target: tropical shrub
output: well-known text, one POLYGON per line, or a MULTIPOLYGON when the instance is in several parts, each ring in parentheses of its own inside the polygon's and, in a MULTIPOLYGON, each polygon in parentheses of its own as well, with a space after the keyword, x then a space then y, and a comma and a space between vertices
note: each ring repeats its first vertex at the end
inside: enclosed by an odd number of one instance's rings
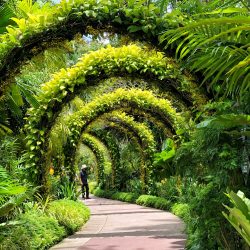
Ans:
POLYGON ((26 199, 31 197, 34 193, 36 190, 35 188, 31 189, 33 188, 27 189, 29 188, 17 183, 17 181, 10 176, 6 169, 0 166, 0 220, 1 220, 5 221, 8 217, 11 212, 17 207, 21 205, 26 199))
MULTIPOLYGON (((243 137, 249 134, 249 119, 247 115, 242 114, 238 114, 230 101, 223 101, 225 102, 210 103, 206 106, 207 110, 202 115, 205 119, 200 123, 196 127, 190 134, 190 138, 188 142, 183 144, 177 149, 174 161, 175 165, 182 177, 179 201, 177 202, 189 204, 191 218, 187 224, 187 230, 189 235, 188 244, 188 248, 196 247, 200 248, 209 247, 209 249, 226 248, 238 249, 242 248, 239 236, 235 233, 223 217, 220 212, 223 208, 221 204, 229 205, 223 194, 228 188, 233 189, 240 189, 249 193, 245 185, 249 182, 249 176, 247 173, 249 164, 249 160, 247 156, 249 148, 249 142, 243 137), (212 112, 216 114, 207 116, 206 112, 212 112)), ((236 108, 243 110, 243 105, 236 108)))
POLYGON ((241 249, 241 244, 239 238, 226 221, 223 217, 220 211, 223 209, 222 203, 227 204, 227 200, 223 192, 225 189, 220 186, 221 184, 214 182, 208 182, 207 184, 189 183, 190 187, 186 191, 185 196, 181 198, 184 202, 188 204, 190 215, 186 225, 186 229, 188 234, 187 249, 202 249, 206 248, 211 249, 223 249, 226 245, 230 249, 241 249))
POLYGON ((131 193, 140 194, 142 192, 143 188, 142 189, 143 185, 142 181, 136 178, 132 178, 134 179, 129 179, 129 181, 127 183, 126 191, 131 193))
POLYGON ((123 201, 123 202, 136 203, 137 198, 138 200, 139 194, 133 193, 119 192, 115 192, 111 197, 111 199, 123 201))
POLYGON ((169 211, 171 207, 171 202, 163 198, 150 195, 142 195, 136 200, 136 204, 145 206, 149 207, 153 207, 158 209, 167 210, 169 211))
POLYGON ((184 220, 185 223, 188 223, 190 220, 191 215, 190 214, 190 208, 188 204, 186 203, 175 203, 171 208, 171 212, 173 213, 184 220))
POLYGON ((73 182, 69 182, 69 180, 65 178, 62 184, 58 185, 57 194, 57 198, 62 199, 67 199, 71 200, 76 201, 81 193, 81 191, 77 191, 77 187, 75 183, 73 182))
POLYGON ((246 198, 243 192, 239 191, 238 191, 236 195, 232 190, 229 194, 228 192, 227 195, 231 202, 234 206, 233 208, 226 206, 225 206, 228 211, 229 211, 229 215, 224 212, 223 213, 224 216, 237 231, 239 233, 249 246, 250 246, 250 200, 246 198))
POLYGON ((35 249, 39 250, 42 249, 46 249, 50 246, 61 240, 66 234, 64 227, 60 226, 56 219, 40 213, 34 210, 33 210, 21 215, 16 224, 11 226, 0 227, 0 249, 4 250, 9 249, 17 250, 24 249, 30 250, 35 249))
POLYGON ((126 202, 135 203, 139 205, 143 205, 144 206, 158 208, 156 209, 170 210, 171 204, 171 202, 163 198, 150 195, 142 195, 134 193, 119 192, 113 191, 109 191, 103 190, 99 188, 96 188, 93 193, 96 196, 111 199, 118 200, 126 202))
POLYGON ((71 234, 78 230, 89 218, 90 216, 90 212, 89 210, 82 202, 78 201, 77 202, 69 200, 59 200, 51 202, 47 210, 47 213, 58 221, 59 225, 63 226, 68 234, 71 234))
POLYGON ((114 191, 103 190, 99 187, 97 187, 93 192, 94 195, 99 197, 106 198, 111 198, 114 193, 114 191))
MULTIPOLYGON (((172 177, 162 179, 161 182, 155 182, 155 183, 152 189, 152 194, 158 196, 158 197, 162 197, 172 202, 173 202, 177 201, 180 195, 181 189, 182 189, 181 184, 181 180, 180 176, 170 176, 172 177)), ((169 168, 168 164, 167 167, 168 168, 169 168)), ((168 169, 165 171, 169 171, 168 169)))

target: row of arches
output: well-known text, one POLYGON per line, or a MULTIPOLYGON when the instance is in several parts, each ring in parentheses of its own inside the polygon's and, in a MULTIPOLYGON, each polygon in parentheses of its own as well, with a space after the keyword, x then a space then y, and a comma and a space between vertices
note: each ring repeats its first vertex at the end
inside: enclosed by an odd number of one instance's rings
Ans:
MULTIPOLYGON (((162 52, 133 44, 117 48, 109 46, 86 54, 71 68, 63 69, 56 73, 50 81, 43 84, 37 97, 39 109, 30 108, 27 114, 25 128, 28 159, 25 166, 29 169, 31 179, 37 183, 46 186, 49 162, 50 161, 49 142, 52 129, 62 111, 63 107, 82 91, 91 85, 98 85, 102 80, 118 76, 127 76, 144 79, 149 82, 154 81, 170 93, 167 100, 150 91, 137 88, 127 89, 119 88, 110 93, 104 94, 87 103, 83 104, 82 108, 65 118, 64 124, 68 129, 62 146, 62 151, 65 156, 66 166, 74 165, 75 155, 79 142, 83 142, 92 149, 98 157, 98 169, 96 173, 98 181, 102 179, 103 168, 105 164, 104 151, 104 145, 91 130, 89 125, 97 119, 105 120, 105 127, 111 127, 132 135, 137 138, 138 144, 141 149, 143 159, 141 165, 141 181, 145 184, 148 180, 146 167, 151 167, 153 154, 159 149, 159 138, 155 137, 153 130, 147 127, 142 121, 146 120, 162 131, 166 138, 175 136, 180 130, 187 129, 189 116, 184 113, 192 108, 198 108, 208 100, 199 87, 190 76, 185 75, 171 58, 167 58, 162 52), (182 105, 174 105, 179 101, 182 105)), ((35 37, 40 35, 51 38, 49 30, 60 30, 60 25, 70 25, 73 21, 81 19, 80 23, 84 22, 86 16, 93 22, 102 19, 115 26, 116 13, 124 13, 122 22, 129 27, 131 19, 123 9, 123 5, 119 1, 109 4, 105 1, 84 3, 72 0, 64 2, 56 7, 54 16, 66 16, 65 22, 58 19, 54 20, 52 16, 46 18, 52 22, 45 23, 41 29, 34 28, 35 24, 27 20, 29 35, 26 30, 21 31, 23 35, 19 42, 9 38, 10 42, 4 41, 12 34, 8 33, 0 37, 3 42, 0 48, 1 53, 0 64, 0 70, 6 70, 5 63, 18 51, 14 51, 17 47, 26 49, 29 40, 29 47, 34 45, 35 37), (75 11, 80 9, 81 16, 74 16, 75 11), (94 13, 95 5, 97 12, 96 16, 90 16, 94 13), (33 35, 32 39, 28 40, 31 33, 33 35), (109 16, 111 10, 113 19, 109 16), (69 12, 73 19, 68 17, 69 12), (48 29, 44 34, 44 28, 48 29)), ((115 186, 115 176, 119 174, 118 167, 113 164, 112 169, 113 174, 112 185, 115 186)), ((118 153, 112 153, 111 159, 117 164, 118 153)), ((20 32, 20 26, 12 29, 13 33, 20 32)), ((147 12, 148 8, 141 8, 141 13, 147 12)), ((36 25, 40 25, 38 20, 36 25)))
MULTIPOLYGON (((118 109, 121 107, 133 106, 151 114, 161 117, 165 124, 167 124, 174 135, 176 130, 183 128, 186 126, 185 120, 172 108, 170 103, 167 100, 155 97, 152 92, 138 89, 132 89, 128 90, 124 89, 118 89, 116 91, 103 95, 91 102, 83 106, 79 111, 67 116, 65 123, 69 131, 69 136, 67 142, 67 146, 64 153, 66 158, 67 165, 73 165, 74 159, 74 155, 78 142, 81 141, 81 137, 84 132, 92 121, 101 116, 108 121, 114 123, 120 123, 133 130, 140 140, 144 149, 145 154, 147 154, 147 159, 150 159, 155 151, 155 146, 156 148, 154 137, 151 131, 144 125, 136 122, 130 117, 119 111, 104 114, 110 111, 118 109)), ((39 153, 34 157, 36 157, 46 163, 46 155, 39 157, 39 153)), ((36 152, 31 147, 33 155, 36 152)), ((145 179, 145 173, 143 178, 145 179)))
MULTIPOLYGON (((134 45, 117 48, 110 47, 86 54, 75 66, 67 70, 62 70, 54 76, 51 81, 42 85, 42 92, 38 97, 40 108, 38 109, 31 108, 28 113, 26 127, 28 152, 30 155, 30 160, 26 163, 30 170, 34 169, 33 174, 33 179, 39 180, 43 179, 43 184, 46 183, 46 178, 47 152, 49 132, 55 122, 63 107, 69 101, 82 90, 88 86, 89 82, 94 80, 98 82, 97 78, 105 78, 116 75, 125 74, 131 75, 135 74, 138 76, 151 79, 158 79, 159 84, 167 84, 164 80, 168 79, 175 80, 175 84, 180 86, 177 89, 183 97, 187 91, 192 98, 194 105, 200 105, 206 98, 200 91, 197 95, 196 89, 199 88, 191 81, 189 81, 179 73, 173 73, 177 70, 167 60, 162 54, 155 51, 148 51, 134 45), (187 84, 188 81, 189 85, 186 90, 181 91, 183 85, 187 84), (42 169, 41 175, 37 174, 37 166, 42 169), (199 97, 202 102, 197 102, 193 93, 199 97), (195 85, 195 91, 191 88, 195 85)), ((112 111, 122 109, 133 111, 140 117, 144 115, 150 120, 157 120, 165 129, 164 133, 171 135, 175 135, 177 131, 188 127, 188 122, 183 113, 177 111, 173 104, 173 100, 168 100, 155 96, 152 92, 139 89, 125 89, 119 88, 111 92, 103 95, 86 104, 78 111, 70 115, 65 119, 69 132, 65 156, 67 165, 72 165, 74 160, 73 156, 81 136, 91 122, 106 113, 112 111)), ((115 117, 114 115, 109 117, 109 121, 119 118, 119 120, 127 118, 127 123, 133 121, 121 113, 117 112, 115 117)), ((136 129, 139 136, 144 136, 147 134, 146 129, 136 129), (144 131, 144 134, 139 135, 144 131)), ((146 146, 146 151, 156 152, 150 144, 146 146)), ((187 108, 190 105, 186 102, 187 108)), ((133 125, 134 130, 137 127, 133 125)))

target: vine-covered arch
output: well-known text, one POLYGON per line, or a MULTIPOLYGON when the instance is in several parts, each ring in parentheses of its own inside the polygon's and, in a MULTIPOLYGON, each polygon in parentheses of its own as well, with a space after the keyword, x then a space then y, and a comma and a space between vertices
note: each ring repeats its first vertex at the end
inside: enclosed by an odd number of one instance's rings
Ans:
MULTIPOLYGON (((68 116, 68 120, 67 125, 70 131, 70 138, 68 146, 70 148, 69 152, 73 152, 75 148, 80 136, 86 127, 92 120, 101 115, 109 111, 117 109, 117 107, 132 106, 149 111, 154 112, 161 116, 169 125, 172 128, 173 132, 187 125, 186 121, 181 117, 181 114, 177 113, 169 101, 155 97, 150 91, 143 91, 139 89, 123 90, 125 89, 119 89, 115 91, 115 92, 103 95, 91 102, 86 105, 79 111, 73 114, 68 116)), ((41 145, 44 146, 46 145, 47 141, 43 141, 34 136, 30 136, 28 144, 36 146, 30 148, 29 154, 30 156, 29 166, 35 170, 34 166, 40 166, 37 168, 47 168, 44 165, 44 159, 46 159, 46 152, 41 150, 41 145)), ((43 130, 37 130, 33 131, 36 133, 43 134, 43 130)), ((42 178, 34 174, 33 179, 37 180, 37 177, 42 178)))
MULTIPOLYGON (((90 124, 83 133, 88 133, 92 132, 96 125, 94 124, 102 122, 104 127, 109 124, 110 128, 112 126, 110 122, 117 123, 117 128, 120 126, 124 126, 133 132, 138 139, 140 144, 143 149, 144 158, 147 159, 141 166, 141 182, 145 183, 148 178, 147 172, 150 172, 144 169, 151 165, 152 156, 156 151, 156 144, 154 136, 149 128, 142 123, 136 122, 132 116, 127 115, 124 111, 130 108, 125 108, 123 109, 119 109, 109 113, 105 113, 105 114, 99 117, 90 124)), ((115 157, 117 152, 113 150, 112 146, 103 136, 101 141, 105 140, 105 144, 110 154, 112 161, 112 186, 115 187, 116 173, 118 173, 117 168, 119 169, 119 159, 114 159, 113 154, 115 157), (109 149, 109 148, 111 148, 111 153, 109 149), (118 163, 118 168, 116 164, 116 163, 118 163)), ((62 148, 66 141, 66 136, 68 129, 63 126, 59 126, 56 128, 60 129, 54 134, 64 134, 64 141, 62 141, 62 148), (63 129, 63 131, 59 130, 63 129)), ((153 119, 158 125, 159 123, 158 119, 152 115, 142 111, 136 110, 136 114, 143 114, 144 118, 148 114, 147 118, 153 119)), ((68 168, 72 174, 72 181, 75 175, 74 172, 73 164, 69 164, 68 168)), ((61 145, 57 145, 56 147, 57 151, 61 145)), ((72 158, 72 151, 68 152, 72 158)), ((67 152, 64 152, 63 155, 67 155, 67 152)), ((81 139, 78 144, 82 142, 81 139)), ((160 124, 165 127, 164 124, 160 124)), ((58 123, 61 124, 61 122, 58 123)))
POLYGON ((127 108, 123 108, 119 111, 124 112, 127 114, 127 115, 135 117, 139 117, 145 121, 152 123, 154 127, 157 127, 157 129, 161 130, 165 137, 165 138, 172 137, 173 135, 172 131, 168 128, 164 122, 161 117, 157 116, 157 114, 148 112, 144 112, 144 111, 139 109, 128 107, 127 108))
POLYGON ((109 131, 107 129, 108 126, 105 126, 107 127, 98 130, 91 128, 87 131, 89 134, 93 135, 103 142, 107 148, 110 153, 110 156, 113 164, 112 165, 112 181, 111 179, 112 187, 110 188, 118 188, 120 184, 117 180, 116 176, 118 176, 122 173, 120 171, 121 167, 120 160, 120 155, 119 146, 116 142, 114 138, 114 135, 109 131))
POLYGON ((43 84, 41 94, 38 95, 38 99, 40 107, 39 109, 30 108, 28 112, 28 123, 25 128, 30 131, 33 129, 42 127, 45 123, 47 127, 51 127, 58 113, 62 107, 62 103, 69 101, 76 92, 78 88, 82 88, 87 85, 91 78, 92 82, 99 78, 103 79, 115 75, 136 74, 150 78, 154 77, 164 84, 169 84, 170 82, 166 83, 162 80, 167 79, 173 79, 175 85, 177 85, 180 92, 184 92, 198 105, 205 102, 206 98, 201 93, 199 88, 195 83, 189 80, 183 75, 179 71, 174 64, 165 58, 164 58, 163 54, 155 51, 146 51, 135 45, 132 45, 119 48, 114 48, 110 47, 93 52, 83 56, 75 66, 67 70, 63 69, 58 73, 54 75, 54 78, 49 82, 43 84))
MULTIPOLYGON (((168 124, 168 126, 172 128, 173 132, 177 130, 186 126, 185 120, 175 110, 167 100, 158 98, 153 95, 151 91, 145 91, 138 89, 131 89, 129 90, 119 89, 112 93, 106 94, 100 97, 89 103, 79 111, 69 116, 67 124, 70 132, 70 137, 68 147, 70 148, 69 152, 73 152, 76 146, 79 139, 79 135, 84 131, 89 123, 101 115, 110 111, 117 109, 117 107, 128 106, 132 106, 143 109, 146 111, 149 110, 153 111, 163 117, 168 124)), ((70 165, 72 160, 69 155, 69 163, 70 165)))
POLYGON ((103 143, 96 137, 88 133, 83 133, 79 141, 79 143, 82 143, 89 147, 93 152, 95 155, 97 160, 98 166, 96 173, 96 180, 99 184, 100 180, 103 180, 103 173, 105 166, 109 164, 106 160, 105 154, 106 156, 108 151, 107 149, 103 143))
MULTIPOLYGON (((180 88, 188 91, 192 90, 190 95, 194 94, 194 99, 204 101, 201 94, 196 95, 198 87, 192 82, 188 80, 176 70, 174 65, 168 62, 168 60, 164 59, 163 54, 153 51, 145 51, 137 46, 133 45, 117 48, 113 48, 111 47, 87 54, 73 67, 67 70, 62 70, 49 82, 43 85, 41 94, 38 96, 39 104, 39 109, 30 108, 28 113, 27 122, 25 126, 27 134, 27 145, 30 151, 40 150, 41 154, 45 154, 46 150, 46 145, 43 144, 47 139, 49 131, 58 113, 62 107, 62 103, 67 102, 77 91, 77 87, 83 87, 89 82, 90 77, 94 79, 101 76, 108 77, 115 74, 138 74, 146 76, 150 78, 155 77, 159 79, 174 79, 180 84, 180 88)), ((35 154, 30 155, 32 161, 35 160, 36 162, 40 159, 33 159, 35 154)), ((33 166, 37 165, 33 162, 32 162, 33 166)))
MULTIPOLYGON (((110 126, 114 126, 113 123, 116 123, 118 128, 121 126, 126 128, 132 132, 138 139, 140 144, 143 149, 143 154, 145 155, 145 159, 148 159, 149 162, 145 162, 143 163, 147 163, 142 165, 140 170, 141 174, 141 180, 143 184, 145 184, 147 177, 147 173, 146 169, 151 163, 151 162, 153 155, 156 151, 156 145, 155 141, 154 136, 149 128, 142 123, 137 123, 139 122, 134 121, 133 117, 127 115, 123 112, 117 111, 113 111, 113 112, 105 114, 98 119, 100 119, 105 121, 105 127, 107 123, 110 126)), ((117 173, 115 163, 114 161, 113 165, 114 171, 113 169, 113 174, 117 173)), ((92 130, 89 126, 86 130, 87 131, 92 130)), ((115 175, 114 178, 115 180, 115 175)))
MULTIPOLYGON (((145 184, 147 177, 147 172, 146 168, 151 165, 152 156, 156 151, 156 145, 154 136, 151 131, 147 126, 142 123, 135 122, 133 117, 126 115, 126 113, 119 110, 117 110, 109 113, 106 113, 95 120, 83 131, 83 135, 94 129, 91 128, 95 127, 95 123, 100 121, 98 120, 105 121, 105 127, 107 123, 110 126, 114 126, 113 123, 116 123, 118 129, 121 125, 125 127, 133 133, 138 139, 140 144, 143 149, 144 158, 148 160, 146 162, 144 159, 144 164, 141 165, 141 183, 145 184)), ((112 183, 114 187, 115 173, 117 172, 115 163, 113 160, 112 169, 112 183)), ((73 155, 72 151, 67 148, 64 154, 67 158, 73 155)), ((78 145, 82 142, 82 139, 79 139, 78 145)), ((69 166, 73 166, 73 162, 70 163, 72 164, 68 164, 69 166)), ((102 170, 99 167, 99 174, 102 170)), ((73 175, 74 177, 74 172, 73 175)))
POLYGON ((164 99, 155 97, 151 91, 149 91, 138 89, 118 89, 111 93, 105 94, 101 96, 96 98, 91 102, 87 104, 80 110, 71 115, 69 115, 67 119, 68 121, 67 123, 70 129, 72 135, 77 134, 84 129, 89 122, 99 116, 105 113, 116 109, 122 107, 132 106, 136 108, 143 109, 149 112, 149 111, 154 112, 160 116, 168 125, 173 131, 175 131, 186 126, 185 118, 182 117, 181 113, 177 113, 169 101, 164 99))
POLYGON ((140 139, 140 141, 148 157, 150 157, 155 153, 156 149, 156 145, 154 136, 151 131, 145 124, 136 122, 133 117, 126 115, 126 113, 115 110, 115 111, 106 114, 105 115, 99 118, 106 120, 119 124, 126 127, 134 132, 140 139))
POLYGON ((138 4, 136 1, 133 3, 127 2, 126 5, 123 0, 113 1, 108 1, 104 0, 98 1, 89 0, 85 1, 81 0, 68 0, 46 9, 35 15, 30 13, 26 19, 14 19, 17 25, 17 27, 12 26, 7 28, 7 33, 0 36, 0 67, 1 75, 8 70, 7 66, 10 62, 19 60, 32 50, 37 42, 51 40, 60 37, 70 37, 77 32, 84 31, 88 25, 91 25, 99 27, 112 26, 117 33, 123 32, 127 33, 132 32, 143 33, 147 34, 147 39, 153 36, 154 37, 163 27, 163 20, 159 21, 159 16, 158 15, 159 9, 154 5, 144 6, 139 3, 139 8, 135 13, 133 10, 138 4), (134 30, 127 29, 131 26, 136 24, 141 26, 141 28, 134 30), (131 12, 124 11, 125 4, 127 10, 131 12), (145 17, 143 21, 142 20, 141 16, 145 17), (135 22, 136 16, 138 20, 135 22), (145 25, 146 29, 143 28, 145 25), (160 30, 156 32, 159 28, 160 30))
MULTIPOLYGON (((140 191, 144 192, 145 190, 145 181, 146 181, 144 177, 145 177, 145 166, 146 160, 143 148, 142 148, 140 140, 138 136, 132 131, 130 129, 113 122, 109 121, 107 121, 107 123, 104 129, 105 130, 112 131, 124 136, 128 138, 132 141, 135 146, 137 151, 139 152, 139 156, 140 160, 138 166, 139 171, 140 169, 140 179, 142 186, 142 190, 140 191)), ((116 175, 116 179, 114 180, 120 179, 122 179, 122 173, 123 173, 120 168, 120 172, 118 169, 118 175, 116 175)), ((121 183, 117 181, 115 182, 119 188, 121 186, 125 183, 121 183)))

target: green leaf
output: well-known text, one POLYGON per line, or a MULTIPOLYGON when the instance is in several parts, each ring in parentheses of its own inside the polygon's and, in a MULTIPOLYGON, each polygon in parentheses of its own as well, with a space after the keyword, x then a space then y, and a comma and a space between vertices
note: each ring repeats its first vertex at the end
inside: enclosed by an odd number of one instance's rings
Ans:
POLYGON ((143 29, 142 28, 142 27, 137 26, 133 25, 132 25, 128 27, 128 31, 131 33, 136 32, 143 29))

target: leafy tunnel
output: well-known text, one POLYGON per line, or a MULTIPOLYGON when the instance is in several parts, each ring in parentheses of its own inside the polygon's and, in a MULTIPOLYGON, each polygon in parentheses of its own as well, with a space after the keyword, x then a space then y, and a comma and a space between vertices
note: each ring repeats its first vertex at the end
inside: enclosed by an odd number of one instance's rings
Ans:
MULTIPOLYGON (((118 48, 114 48, 110 47, 93 52, 86 55, 74 66, 66 71, 64 70, 56 74, 50 82, 43 84, 41 93, 38 97, 40 109, 31 108, 28 113, 27 122, 25 126, 27 134, 27 145, 29 148, 30 159, 27 166, 34 169, 33 179, 41 179, 41 174, 45 178, 47 170, 45 166, 40 166, 40 174, 37 175, 37 168, 33 168, 43 161, 48 167, 49 163, 46 159, 46 149, 48 145, 48 134, 65 102, 72 100, 75 94, 79 93, 79 89, 88 86, 88 80, 90 76, 94 77, 101 76, 101 78, 125 73, 129 75, 134 74, 139 76, 157 78, 160 84, 167 84, 162 80, 170 78, 175 80, 179 87, 175 87, 178 92, 183 93, 196 105, 200 105, 206 98, 201 92, 193 91, 193 87, 197 90, 198 88, 195 83, 189 80, 175 69, 161 53, 152 51, 145 51, 135 45, 131 45, 118 48)), ((112 93, 108 94, 101 99, 96 98, 92 103, 87 104, 79 111, 66 118, 69 122, 69 129, 72 138, 69 141, 66 151, 71 152, 72 148, 78 143, 72 137, 83 132, 84 128, 78 129, 81 123, 86 126, 91 120, 94 113, 100 116, 102 108, 106 112, 106 108, 116 109, 120 107, 137 107, 140 109, 144 108, 150 113, 155 114, 163 120, 166 126, 174 133, 174 131, 182 128, 186 122, 182 121, 181 115, 175 112, 175 108, 170 105, 173 100, 170 96, 170 101, 158 98, 158 100, 154 98, 150 92, 145 92, 144 97, 143 92, 138 89, 117 89, 112 93), (77 117, 77 113, 81 117, 81 113, 87 117, 86 124, 77 117), (142 98, 141 103, 138 99, 142 98), (88 109, 89 114, 85 113, 88 109)), ((65 154, 67 165, 73 164, 72 159, 65 154)), ((190 104, 187 104, 186 111, 190 104)))
MULTIPOLYGON (((77 175, 82 164, 90 166, 89 178, 94 191, 112 196, 116 192, 127 192, 140 201, 145 199, 145 206, 152 203, 157 208, 164 208, 182 217, 187 225, 188 249, 243 249, 243 244, 227 222, 231 217, 221 213, 225 208, 230 211, 228 197, 246 200, 242 192, 237 195, 226 190, 240 190, 249 195, 250 168, 249 147, 249 75, 249 4, 247 0, 204 1, 186 0, 169 1, 161 0, 150 1, 142 0, 62 0, 56 4, 51 0, 1 0, 0 5, 0 140, 0 180, 6 181, 5 170, 15 178, 20 174, 19 183, 25 183, 28 191, 30 186, 39 187, 38 201, 53 194, 58 199, 65 198, 67 189, 72 191, 72 199, 77 199, 79 186, 77 175), (2 13, 8 14, 8 25, 2 28, 2 13), (1 5, 3 1, 7 11, 1 5)), ((9 194, 2 199, 0 194, 0 212, 14 209, 12 198, 2 207, 9 194)), ((25 200, 25 195, 20 198, 21 203, 25 200)), ((9 180, 8 185, 14 184, 9 180)))

